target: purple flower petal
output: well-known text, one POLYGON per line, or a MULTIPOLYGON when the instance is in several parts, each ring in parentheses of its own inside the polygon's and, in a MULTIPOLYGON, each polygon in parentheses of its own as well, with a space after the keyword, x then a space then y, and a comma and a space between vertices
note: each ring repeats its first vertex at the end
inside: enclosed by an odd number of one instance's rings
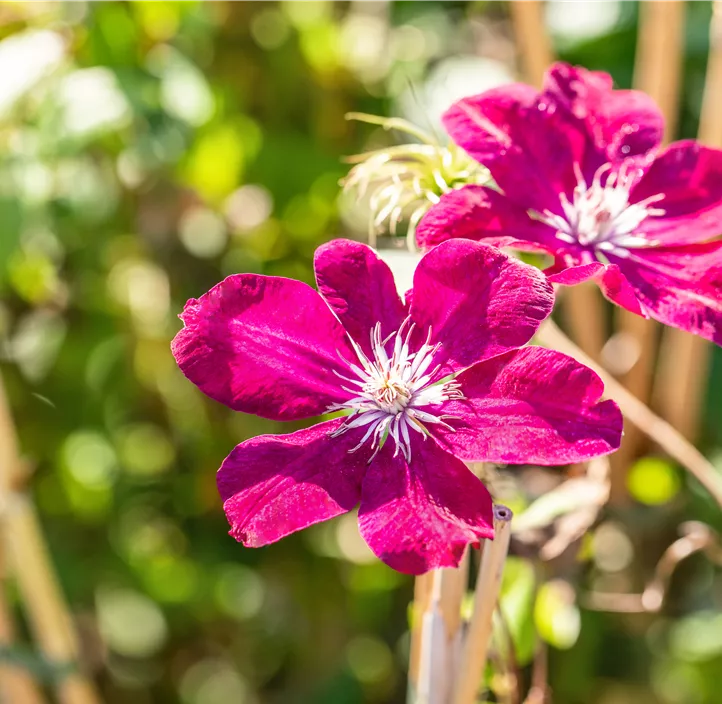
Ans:
POLYGON ((452 238, 465 238, 480 241, 493 246, 543 250, 553 252, 559 248, 560 243, 552 229, 546 225, 529 217, 525 208, 519 206, 497 191, 483 186, 468 185, 443 195, 438 203, 433 206, 421 220, 416 231, 417 242, 420 247, 429 248, 452 238))
POLYGON ((368 468, 363 484, 359 520, 361 534, 375 554, 393 569, 409 574, 421 574, 432 569, 457 566, 467 545, 493 537, 493 522, 492 501, 487 489, 459 459, 441 449, 432 438, 427 438, 414 441, 410 466, 401 455, 394 458, 392 448, 387 444, 368 468))
POLYGON ((685 140, 670 145, 654 162, 632 191, 630 201, 634 203, 659 194, 664 194, 664 198, 652 207, 664 209, 665 215, 645 219, 639 229, 648 239, 657 241, 664 245, 681 245, 705 241, 722 233, 722 151, 704 146, 692 140, 685 140))
POLYGON ((387 264, 367 245, 343 239, 337 239, 317 248, 314 262, 319 291, 336 314, 347 331, 362 348, 367 355, 372 356, 370 333, 377 323, 381 322, 381 337, 385 338, 397 330, 406 316, 403 304, 399 298, 392 273, 387 264))
POLYGON ((358 433, 347 433, 332 439, 327 435, 341 424, 342 419, 336 419, 287 435, 270 435, 260 436, 239 444, 225 460, 217 475, 218 488, 224 503, 224 510, 231 525, 231 535, 248 547, 259 547, 276 541, 293 532, 349 511, 358 503, 361 495, 361 484, 368 454, 347 452, 358 440, 358 433))
POLYGON ((181 317, 185 325, 172 342, 172 351, 182 372, 208 396, 236 410, 278 420, 289 420, 320 415, 330 405, 347 399, 350 395, 340 388, 340 380, 333 372, 346 373, 345 365, 340 363, 337 349, 349 359, 355 358, 343 328, 318 293, 306 284, 288 279, 247 274, 230 276, 200 298, 188 301, 181 317))
POLYGON ((592 71, 562 63, 556 63, 549 70, 544 79, 544 95, 581 122, 602 157, 597 164, 587 164, 585 170, 592 173, 605 160, 615 162, 634 157, 641 157, 642 162, 646 161, 648 152, 658 147, 663 135, 664 119, 658 107, 650 97, 641 91, 629 90, 613 90, 611 77, 605 73, 592 71))
POLYGON ((449 401, 444 407, 444 414, 457 418, 449 421, 455 432, 434 425, 433 432, 443 446, 459 458, 469 461, 491 461, 500 463, 558 465, 582 461, 613 452, 621 445, 622 417, 614 401, 599 401, 603 391, 603 383, 595 373, 575 360, 558 352, 538 347, 527 347, 475 365, 456 378, 466 399, 449 401))
POLYGON ((559 193, 572 193, 576 180, 573 167, 574 162, 582 164, 589 141, 587 136, 569 116, 531 87, 520 84, 512 84, 457 101, 443 116, 444 125, 453 140, 478 161, 488 168, 497 184, 511 198, 527 207, 543 212, 546 208, 560 213, 559 193))
POLYGON ((722 241, 715 242, 678 247, 631 250, 628 257, 614 259, 621 273, 634 289, 645 313, 658 321, 699 335, 722 346, 722 241))
POLYGON ((440 376, 463 369, 477 362, 521 346, 530 340, 543 320, 551 313, 554 301, 553 288, 541 271, 510 257, 495 248, 467 240, 454 239, 437 246, 423 258, 416 269, 410 314, 421 338, 431 329, 431 344, 442 343, 435 361, 444 364, 440 376))

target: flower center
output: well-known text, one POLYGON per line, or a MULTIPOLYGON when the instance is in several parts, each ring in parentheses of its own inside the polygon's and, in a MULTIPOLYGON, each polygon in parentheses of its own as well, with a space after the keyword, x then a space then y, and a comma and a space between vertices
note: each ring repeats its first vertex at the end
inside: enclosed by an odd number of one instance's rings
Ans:
POLYGON ((350 412, 346 420, 331 435, 336 437, 353 428, 366 427, 366 431, 360 442, 350 452, 356 451, 368 441, 374 451, 371 460, 390 436, 396 444, 394 456, 401 452, 408 463, 411 458, 411 430, 426 437, 429 433, 427 424, 440 424, 452 429, 444 419, 451 418, 426 407, 442 404, 449 399, 463 399, 458 382, 452 379, 433 381, 441 365, 431 367, 441 344, 430 345, 431 329, 424 344, 416 351, 410 352, 409 345, 414 326, 408 317, 396 333, 382 340, 380 322, 370 332, 371 347, 374 358, 369 358, 359 346, 349 337, 357 358, 354 362, 344 359, 349 375, 336 374, 350 385, 342 387, 353 396, 348 401, 330 406, 328 412, 342 410, 350 412), (393 338, 393 348, 390 356, 386 348, 393 338))
POLYGON ((400 413, 408 404, 412 397, 412 392, 402 378, 393 377, 384 379, 380 382, 374 379, 365 384, 363 390, 370 395, 379 407, 389 413, 400 413))
POLYGON ((649 207, 664 198, 664 194, 656 194, 634 204, 629 203, 630 191, 635 179, 634 169, 625 162, 616 173, 611 171, 611 164, 605 164, 596 171, 591 184, 587 185, 579 167, 575 164, 577 182, 571 202, 563 192, 560 199, 564 215, 555 214, 547 209, 541 216, 541 220, 557 229, 556 237, 566 243, 590 246, 597 250, 612 252, 623 257, 626 249, 654 244, 642 235, 634 235, 635 230, 647 218, 666 214, 664 209, 649 207))

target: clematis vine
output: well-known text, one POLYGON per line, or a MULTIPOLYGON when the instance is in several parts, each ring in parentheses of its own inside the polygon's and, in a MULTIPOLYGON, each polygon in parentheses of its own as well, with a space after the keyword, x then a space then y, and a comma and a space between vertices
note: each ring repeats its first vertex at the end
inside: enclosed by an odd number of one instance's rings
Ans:
POLYGON ((553 256, 556 263, 546 272, 551 282, 570 285, 594 278, 608 299, 632 312, 692 332, 722 345, 722 241, 715 239, 722 231, 722 152, 687 139, 660 149, 664 121, 652 99, 639 91, 613 90, 610 75, 556 63, 547 73, 542 91, 517 83, 457 101, 444 115, 444 124, 454 142, 489 169, 499 190, 473 184, 445 194, 417 226, 417 242, 427 248, 453 237, 469 238, 503 246, 543 251, 553 256))
POLYGON ((359 506, 360 533, 377 556, 398 571, 418 574, 434 568, 457 565, 466 546, 493 535, 492 501, 488 491, 463 461, 484 460, 502 463, 565 464, 612 452, 620 443, 622 418, 613 401, 599 401, 604 387, 595 373, 561 353, 533 346, 524 347, 553 307, 553 289, 541 272, 489 246, 459 239, 438 246, 421 260, 405 302, 398 296, 390 269, 367 245, 339 239, 319 248, 314 259, 318 290, 295 280, 251 274, 232 275, 197 300, 189 300, 181 317, 185 325, 171 345, 182 372, 208 396, 234 409, 283 422, 332 414, 337 416, 291 434, 262 436, 240 443, 222 463, 217 481, 233 536, 247 546, 258 547, 359 506))

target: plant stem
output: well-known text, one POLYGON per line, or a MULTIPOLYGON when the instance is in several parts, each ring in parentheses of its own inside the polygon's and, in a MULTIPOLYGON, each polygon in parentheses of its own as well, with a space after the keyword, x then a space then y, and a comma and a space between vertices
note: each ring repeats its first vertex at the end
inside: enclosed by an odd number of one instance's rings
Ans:
POLYGON ((549 690, 548 683, 548 647, 546 643, 538 638, 532 669, 532 685, 524 704, 545 704, 550 701, 548 697, 549 690))

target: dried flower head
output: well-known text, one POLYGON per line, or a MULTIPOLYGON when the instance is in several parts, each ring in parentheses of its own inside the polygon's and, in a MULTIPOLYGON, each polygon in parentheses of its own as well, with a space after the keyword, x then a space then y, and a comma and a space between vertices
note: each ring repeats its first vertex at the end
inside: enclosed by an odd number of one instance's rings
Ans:
POLYGON ((485 184, 491 181, 488 170, 468 156, 466 152, 454 144, 443 145, 433 136, 405 120, 398 118, 386 118, 360 113, 348 113, 347 118, 382 126, 386 130, 397 130, 416 138, 418 142, 393 146, 349 157, 348 162, 355 164, 342 183, 345 191, 355 190, 360 199, 368 195, 370 212, 369 227, 369 242, 374 245, 376 234, 387 232, 395 236, 402 221, 408 222, 407 237, 409 249, 415 250, 415 228, 423 216, 444 194, 468 184, 485 184))

